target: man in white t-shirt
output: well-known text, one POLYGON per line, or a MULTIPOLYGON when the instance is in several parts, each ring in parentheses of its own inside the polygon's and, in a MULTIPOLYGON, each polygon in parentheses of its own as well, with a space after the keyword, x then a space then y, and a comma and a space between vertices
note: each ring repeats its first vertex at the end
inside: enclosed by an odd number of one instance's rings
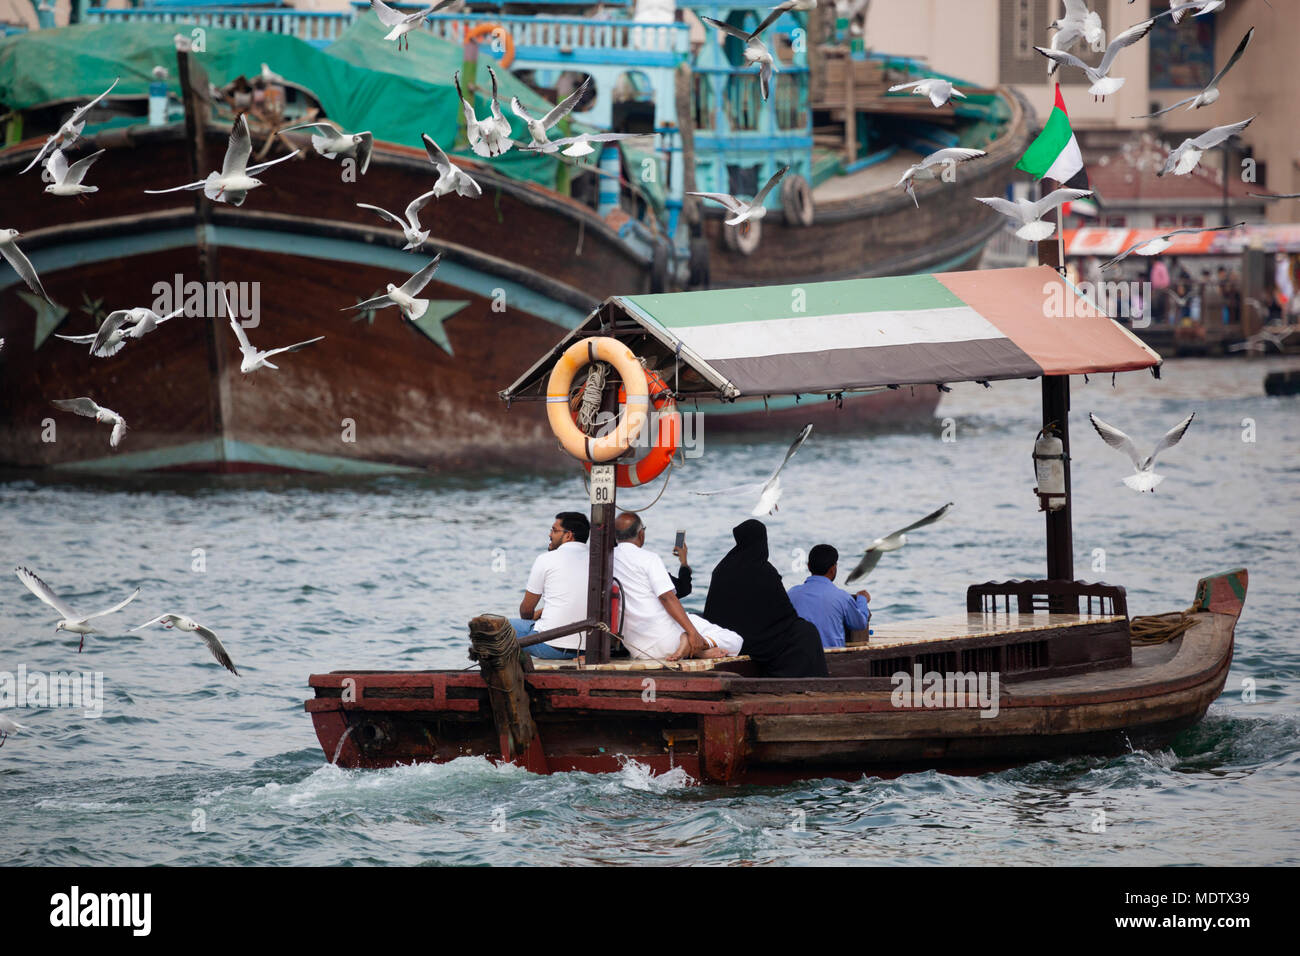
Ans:
POLYGON ((618 515, 615 524, 616 545, 613 556, 613 575, 621 585, 623 605, 623 639, 633 657, 675 660, 687 657, 725 657, 739 654, 744 641, 739 634, 714 624, 697 615, 687 613, 682 607, 662 559, 644 549, 645 527, 638 516, 632 513, 618 515))
MULTIPOLYGON (((585 619, 587 615, 589 558, 589 519, 579 512, 564 512, 557 515, 550 529, 548 551, 535 558, 527 581, 525 594, 519 609, 520 618, 510 620, 518 637, 562 627, 585 619), (539 613, 537 608, 540 600, 544 603, 539 613)), ((545 659, 571 659, 580 655, 584 641, 583 634, 579 633, 523 648, 534 657, 545 659)))

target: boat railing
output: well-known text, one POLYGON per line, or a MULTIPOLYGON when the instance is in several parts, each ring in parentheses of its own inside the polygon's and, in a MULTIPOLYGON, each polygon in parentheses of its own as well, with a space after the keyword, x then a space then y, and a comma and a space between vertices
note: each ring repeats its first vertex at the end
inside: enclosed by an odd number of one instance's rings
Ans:
POLYGON ((129 9, 89 8, 84 15, 88 22, 116 23, 131 22, 188 24, 207 28, 256 31, 292 36, 317 46, 327 45, 337 39, 356 18, 352 11, 333 12, 303 11, 288 9, 254 9, 195 7, 191 8, 167 6, 129 9))
POLYGON ((1128 616, 1126 593, 1124 587, 1097 583, 1049 579, 1045 580, 1015 580, 1003 582, 989 582, 969 586, 967 593, 967 611, 972 613, 1001 611, 1011 614, 1011 598, 1016 598, 1016 613, 1025 614, 1041 611, 1052 613, 1079 613, 1080 599, 1086 601, 1086 614, 1128 616))

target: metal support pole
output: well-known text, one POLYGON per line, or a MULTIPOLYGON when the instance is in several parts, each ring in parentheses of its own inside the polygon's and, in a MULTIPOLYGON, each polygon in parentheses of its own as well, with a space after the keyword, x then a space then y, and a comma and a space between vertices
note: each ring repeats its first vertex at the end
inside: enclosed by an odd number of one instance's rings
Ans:
MULTIPOLYGON (((1047 578, 1053 580, 1074 581, 1072 525, 1072 503, 1069 424, 1070 388, 1068 375, 1043 375, 1042 380, 1042 420, 1044 427, 1051 426, 1062 441, 1064 458, 1065 490, 1065 506, 1058 510, 1045 512, 1047 578)), ((1058 235, 1038 243, 1038 263, 1052 267, 1064 275, 1063 244, 1058 235)), ((1050 598, 1050 611, 1077 613, 1077 598, 1059 594, 1050 598)), ((1058 206, 1057 231, 1061 233, 1063 226, 1058 206)))

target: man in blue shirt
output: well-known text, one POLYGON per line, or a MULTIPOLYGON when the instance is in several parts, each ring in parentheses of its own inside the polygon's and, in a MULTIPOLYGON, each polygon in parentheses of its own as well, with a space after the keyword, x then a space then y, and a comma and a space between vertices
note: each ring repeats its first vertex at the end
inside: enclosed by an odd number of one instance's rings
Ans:
POLYGON ((844 647, 849 632, 867 630, 870 616, 868 591, 861 590, 852 596, 833 584, 837 573, 838 551, 828 544, 819 544, 810 551, 808 558, 809 575, 804 583, 789 589, 789 597, 800 617, 814 624, 819 631, 824 648, 844 647))

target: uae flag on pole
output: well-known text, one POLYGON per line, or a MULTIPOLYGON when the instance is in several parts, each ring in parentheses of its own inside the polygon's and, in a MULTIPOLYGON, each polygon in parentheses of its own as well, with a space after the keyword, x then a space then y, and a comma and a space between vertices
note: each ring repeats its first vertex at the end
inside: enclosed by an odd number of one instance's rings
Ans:
POLYGON ((1028 148, 1016 167, 1029 173, 1039 180, 1049 178, 1067 187, 1086 190, 1090 188, 1079 145, 1072 129, 1058 83, 1056 88, 1054 108, 1042 132, 1028 148))

